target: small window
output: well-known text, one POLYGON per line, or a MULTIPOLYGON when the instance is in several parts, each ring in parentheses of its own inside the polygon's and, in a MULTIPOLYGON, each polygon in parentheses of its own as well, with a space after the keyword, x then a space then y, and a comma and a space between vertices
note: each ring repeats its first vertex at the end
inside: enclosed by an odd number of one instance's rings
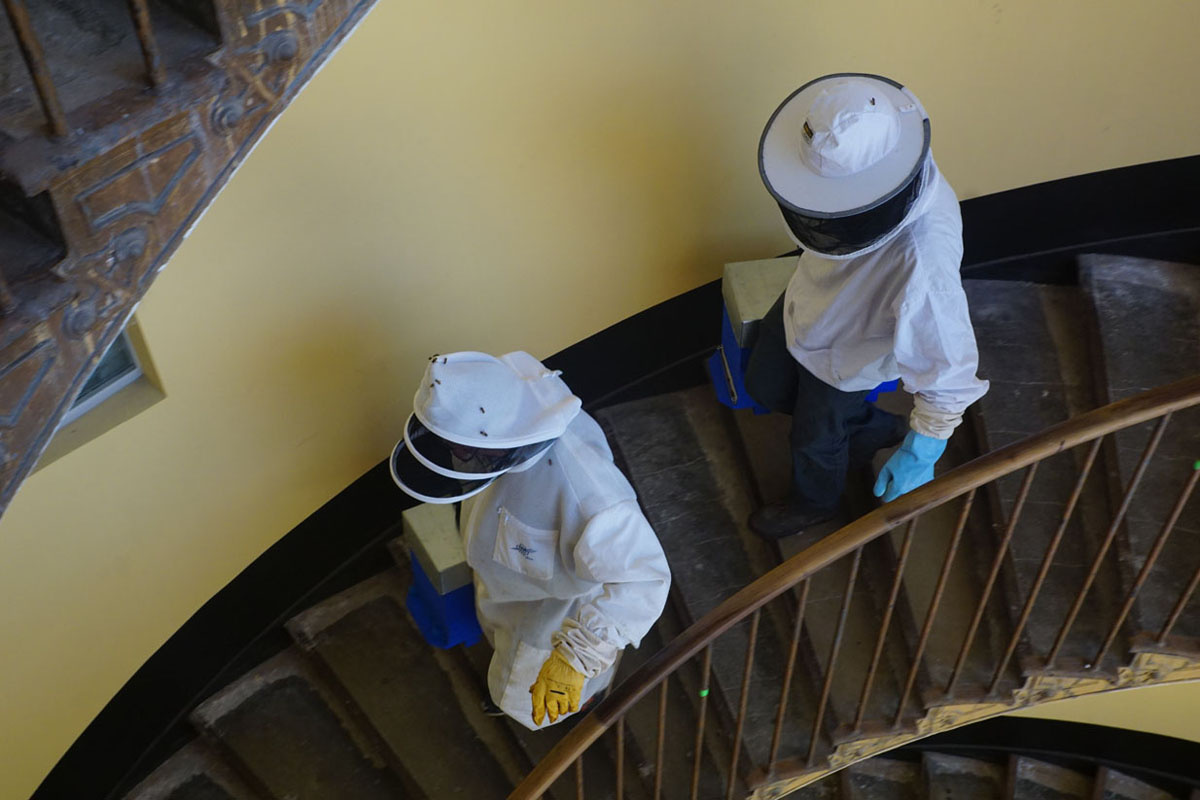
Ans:
POLYGON ((60 425, 67 425, 93 409, 136 381, 143 373, 142 369, 129 339, 127 331, 122 331, 101 359, 92 375, 85 384, 73 405, 64 416, 60 425))
POLYGON ((166 397, 137 319, 131 319, 101 359, 93 373, 85 383, 71 409, 66 413, 39 459, 36 469, 42 468, 145 411, 166 397))

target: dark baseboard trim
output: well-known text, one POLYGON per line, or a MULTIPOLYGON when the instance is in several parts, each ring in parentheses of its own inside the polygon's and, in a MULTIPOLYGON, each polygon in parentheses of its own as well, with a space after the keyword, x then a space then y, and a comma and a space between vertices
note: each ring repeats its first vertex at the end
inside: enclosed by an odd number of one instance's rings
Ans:
MULTIPOLYGON (((201 699, 288 643, 281 624, 293 614, 383 568, 387 560, 381 546, 411 502, 394 488, 382 461, 276 543, 200 609, 142 667, 102 710, 41 784, 30 800, 118 797, 188 737, 186 716, 201 699)), ((1073 284, 1075 254, 1096 251, 1200 263, 1200 155, 1064 179, 964 201, 964 275, 1073 284)), ((547 364, 562 371, 569 384, 591 409, 705 381, 699 361, 719 343, 720 281, 713 281, 634 315, 546 359, 547 364)))
POLYGON ((1200 180, 1200 155, 1103 171, 1029 186, 967 200, 961 203, 964 229, 964 275, 981 278, 1013 278, 1025 274, 1032 280, 1043 280, 1052 276, 1065 283, 1074 282, 1076 254, 1095 252, 1200 263, 1200 194, 1194 190, 1200 180))
POLYGON ((1160 787, 1179 796, 1186 796, 1191 790, 1200 788, 1200 743, 1162 735, 1089 724, 1021 717, 999 717, 938 734, 902 748, 904 752, 934 751, 973 757, 1006 757, 1010 755, 1023 755, 1069 767, 1107 767, 1160 787))

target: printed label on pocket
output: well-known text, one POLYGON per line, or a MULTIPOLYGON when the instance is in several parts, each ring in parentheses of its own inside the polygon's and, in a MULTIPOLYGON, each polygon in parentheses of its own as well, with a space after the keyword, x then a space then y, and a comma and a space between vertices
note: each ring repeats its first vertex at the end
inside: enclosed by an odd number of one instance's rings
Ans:
POLYGON ((558 534, 556 530, 539 529, 525 524, 502 507, 499 511, 498 531, 493 557, 495 561, 517 572, 539 580, 548 580, 553 577, 558 534))

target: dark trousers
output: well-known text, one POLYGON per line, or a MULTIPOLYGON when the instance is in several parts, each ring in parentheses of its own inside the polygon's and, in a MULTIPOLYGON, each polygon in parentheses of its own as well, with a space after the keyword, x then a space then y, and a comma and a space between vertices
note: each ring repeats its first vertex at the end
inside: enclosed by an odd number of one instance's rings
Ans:
POLYGON ((828 385, 799 365, 787 350, 783 321, 783 298, 782 294, 761 322, 745 375, 746 388, 754 399, 771 410, 792 415, 791 440, 793 501, 815 511, 834 509, 841 498, 850 466, 868 463, 876 451, 899 443, 908 427, 903 417, 881 410, 865 400, 870 391, 844 392, 828 385))

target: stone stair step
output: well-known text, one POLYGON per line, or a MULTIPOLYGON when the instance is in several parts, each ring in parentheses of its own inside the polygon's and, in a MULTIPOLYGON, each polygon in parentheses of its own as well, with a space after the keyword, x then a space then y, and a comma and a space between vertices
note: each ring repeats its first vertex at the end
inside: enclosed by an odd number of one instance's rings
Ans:
MULTIPOLYGON (((873 655, 882 619, 871 596, 869 570, 860 565, 835 665, 830 695, 830 710, 839 725, 839 740, 850 736, 847 728, 855 718, 861 693, 873 655)), ((847 584, 853 565, 852 557, 842 559, 813 576, 806 614, 805 625, 812 639, 818 677, 824 678, 831 658, 847 584)), ((877 674, 865 721, 892 721, 888 715, 895 713, 897 691, 886 691, 893 686, 887 662, 883 660, 877 674)), ((811 538, 808 532, 795 538, 805 542, 811 538)), ((808 544, 813 544, 822 537, 813 535, 808 544)))
MULTIPOLYGON (((1080 262, 1081 281, 1091 301, 1097 325, 1097 343, 1101 357, 1103 402, 1112 402, 1144 390, 1200 373, 1200 266, 1112 256, 1082 256, 1080 262)), ((1175 413, 1155 456, 1141 482, 1126 519, 1121 556, 1129 575, 1139 572, 1200 452, 1200 407, 1175 413)), ((1200 494, 1191 499, 1137 601, 1132 620, 1134 628, 1157 633, 1197 565, 1189 544, 1200 532, 1200 494)), ((1113 480, 1121 487, 1126 486, 1154 425, 1144 424, 1115 434, 1111 451, 1116 460, 1113 480)), ((1190 636, 1200 635, 1200 614, 1182 617, 1175 633, 1190 636)))
POLYGON ((1012 796, 1021 800, 1090 800, 1093 784, 1091 777, 1063 767, 1024 757, 1013 757, 1010 762, 1010 776, 1012 796))
MULTIPOLYGON (((781 501, 789 494, 791 485, 790 416, 778 413, 760 414, 744 409, 733 412, 733 419, 744 456, 744 474, 750 478, 753 499, 760 505, 781 501)), ((833 629, 830 620, 836 620, 837 609, 829 610, 829 598, 840 596, 836 583, 825 576, 810 588, 806 617, 797 656, 796 691, 806 693, 808 709, 814 709, 819 700, 833 629)), ((851 521, 852 516, 844 506, 834 519, 806 531, 771 544, 774 557, 770 566, 794 555, 851 521)), ((844 675, 837 688, 831 691, 837 701, 831 703, 821 726, 832 742, 845 725, 839 713, 847 713, 840 696, 850 690, 851 679, 844 675)), ((802 746, 789 748, 788 756, 806 757, 814 710, 804 716, 806 740, 802 746)), ((790 632, 780 634, 780 641, 790 643, 790 632)), ((797 589, 792 596, 797 601, 800 593, 797 589)), ((855 610, 862 609, 861 601, 855 605, 855 610)), ((846 585, 843 573, 841 586, 846 585)))
POLYGON ((1102 767, 1097 771, 1095 800, 1177 800, 1172 793, 1107 767, 1102 767))
MULTIPOLYGON (((986 451, 1016 442, 1092 407, 1086 363, 1086 338, 1077 330, 1086 308, 1077 288, 1006 281, 969 281, 965 283, 980 351, 980 374, 992 382, 989 392, 977 403, 972 415, 986 451)), ((1087 494, 1072 519, 1039 592, 1033 614, 1024 629, 1021 655, 1046 654, 1052 647, 1060 627, 1080 590, 1106 530, 1104 515, 1093 512, 1107 502, 1102 476, 1096 474, 1086 485, 1087 494)), ((1087 449, 1078 448, 1051 457, 1040 464, 1013 538, 1005 576, 1006 609, 1011 621, 1017 621, 1076 483, 1087 449)), ((1095 607, 1075 624, 1062 652, 1064 659, 1084 660, 1096 651, 1117 611, 1110 599, 1120 594, 1120 580, 1114 555, 1097 578, 1095 607)), ((993 483, 986 493, 996 511, 994 527, 1001 534, 1010 519, 1024 474, 1022 470, 993 483)))
POLYGON ((925 753, 922 757, 928 800, 1002 800, 1005 786, 1005 769, 1001 765, 979 759, 936 753, 925 753))
MULTIPOLYGON (((992 559, 991 540, 986 534, 985 505, 977 496, 967 525, 960 538, 944 592, 937 609, 922 659, 923 680, 918 681, 918 689, 925 688, 921 695, 929 699, 940 698, 949 682, 981 597, 981 586, 992 559)), ((965 498, 931 509, 919 519, 905 577, 904 593, 918 631, 925 625, 938 580, 951 544, 965 498)), ((959 686, 978 686, 990 679, 992 669, 1007 639, 1009 627, 992 602, 988 608, 959 680, 959 686)), ((965 463, 976 456, 969 422, 951 438, 936 471, 941 474, 965 463)), ((891 534, 897 548, 904 529, 898 529, 891 534)))
MULTIPOLYGON (((647 398, 604 409, 596 414, 608 435, 620 464, 638 493, 640 503, 663 545, 673 572, 672 598, 681 619, 689 625, 763 573, 770 550, 745 528, 745 519, 754 503, 724 415, 706 385, 689 390, 647 398)), ((755 765, 766 762, 789 640, 789 623, 767 610, 760 625, 745 728, 745 751, 755 765)), ((743 622, 714 643, 712 694, 709 701, 724 705, 724 719, 735 719, 750 625, 743 622)), ((789 725, 782 750, 798 751, 808 745, 804 724, 789 725)), ((804 688, 798 688, 791 698, 795 720, 805 719, 804 688)))
MULTIPOLYGON (((907 526, 903 526, 869 544, 864 550, 863 565, 864 584, 871 607, 871 617, 876 621, 876 635, 871 637, 871 648, 878 645, 878 632, 887 613, 888 603, 892 601, 891 615, 878 668, 872 684, 864 719, 890 723, 899 709, 900 695, 912 665, 919 637, 919 628, 906 588, 913 572, 912 552, 918 537, 932 533, 917 523, 897 595, 893 603, 892 594, 907 526)), ((914 695, 918 697, 930 688, 929 675, 924 657, 917 673, 914 695)), ((916 715, 915 704, 906 708, 905 718, 916 715)))
MULTIPOLYGON (((664 771, 661 783, 664 798, 688 797, 695 756, 695 733, 699 724, 698 703, 700 669, 698 662, 693 669, 685 666, 669 681, 664 746, 664 771)), ((637 789, 646 799, 653 796, 659 727, 658 718, 661 687, 636 704, 625 717, 625 728, 627 785, 637 778, 637 789)), ((717 705, 710 703, 706 711, 706 737, 701 750, 700 797, 723 796, 730 758, 729 723, 718 718, 717 705)), ((647 635, 639 648, 624 650, 615 685, 629 676, 683 629, 669 605, 663 617, 647 635)), ((615 761, 615 733, 606 736, 615 761)))
MULTIPOLYGON (((555 726, 533 731, 506 716, 490 717, 480 714, 480 704, 488 695, 487 674, 493 651, 485 639, 469 647, 457 646, 448 650, 431 649, 432 654, 458 693, 463 714, 469 719, 476 734, 496 753, 497 746, 503 744, 508 753, 499 760, 508 772, 516 763, 534 765, 547 755, 558 739, 573 727, 580 717, 576 716, 555 726)), ((593 747, 585 754, 584 763, 585 782, 592 792, 603 797, 605 791, 613 795, 615 788, 615 767, 607 748, 593 747)), ((557 780, 545 795, 552 800, 565 800, 576 797, 575 773, 572 768, 557 780)), ((411 574, 410 556, 407 541, 402 537, 388 542, 388 550, 403 575, 411 574)), ((523 769, 519 777, 524 778, 529 769, 523 769)))
POLYGON ((353 710, 329 690, 295 650, 287 650, 247 673, 199 706, 191 715, 195 725, 223 749, 223 754, 273 796, 310 800, 396 800, 422 796, 388 764, 377 743, 352 720, 353 710))
POLYGON ((270 800, 249 787, 239 776, 208 747, 199 741, 193 741, 182 748, 156 768, 151 774, 124 796, 124 800, 270 800))
POLYGON ((319 659, 347 692, 397 758, 428 797, 503 798, 529 767, 500 721, 481 714, 478 696, 467 686, 457 685, 439 664, 432 647, 425 642, 404 609, 405 577, 398 569, 378 575, 302 613, 288 623, 288 629, 302 647, 319 659))
MULTIPOLYGON (((849 727, 854 718, 882 617, 876 594, 891 587, 877 587, 866 578, 876 559, 864 557, 837 660, 843 666, 835 671, 824 727, 838 742, 854 737, 849 727), (846 670, 847 663, 859 667, 846 670)), ((852 561, 845 559, 814 577, 806 609, 804 633, 798 657, 797 683, 808 696, 811 709, 818 703, 852 561)), ((756 415, 746 409, 733 415, 758 502, 777 502, 790 492, 791 457, 789 444, 790 416, 783 414, 756 415)), ((781 558, 790 558, 874 507, 874 500, 864 501, 858 476, 850 476, 845 500, 835 519, 774 543, 781 558)), ((895 707, 894 684, 886 662, 878 674, 866 722, 873 722, 883 706, 895 707)), ((803 756, 806 751, 795 751, 790 755, 803 756)), ((814 711, 809 711, 805 720, 811 720, 814 711)), ((781 639, 790 642, 790 632, 781 639)))
POLYGON ((841 779, 839 775, 826 778, 806 785, 787 797, 794 797, 798 800, 842 800, 843 796, 841 779))
POLYGON ((848 800, 918 800, 925 796, 920 763, 878 757, 851 765, 842 772, 842 796, 848 800))
MULTIPOLYGON (((855 737, 850 729, 889 598, 903 530, 899 530, 866 548, 839 660, 840 664, 853 663, 858 669, 842 669, 835 675, 832 708, 834 720, 841 720, 836 736, 840 742, 855 737)), ((755 415, 748 411, 738 411, 736 421, 759 499, 765 503, 782 498, 789 491, 791 463, 789 445, 790 417, 783 414, 755 415)), ((864 719, 864 730, 885 721, 890 724, 899 702, 899 693, 909 669, 920 629, 905 587, 901 587, 890 623, 883 658, 874 679, 864 719)), ((828 659, 849 567, 848 560, 833 573, 820 577, 809 600, 817 602, 806 620, 812 644, 805 642, 813 678, 818 684, 828 659)), ((781 555, 788 558, 879 505, 870 490, 875 474, 864 471, 850 475, 842 508, 836 519, 778 543, 781 555)), ((906 416, 911 409, 911 396, 903 392, 884 393, 876 403, 891 412, 906 416)), ((923 668, 918 671, 917 694, 928 688, 928 672, 923 668)), ((932 537, 927 529, 914 540, 914 554, 932 537)), ((876 456, 880 467, 890 450, 876 456)), ((918 568, 910 558, 909 569, 918 568)))
MULTIPOLYGON (((771 431, 778 427, 771 422, 783 414, 755 415, 749 410, 732 411, 713 401, 710 390, 689 393, 685 409, 692 428, 711 465, 725 504, 736 527, 737 538, 755 575, 763 575, 782 562, 780 543, 763 540, 748 528, 748 517, 762 501, 761 472, 758 454, 749 447, 745 437, 759 423, 765 423, 765 429, 771 431)), ((818 661, 812 647, 812 635, 804 629, 797 650, 797 665, 790 691, 790 715, 781 735, 779 758, 807 754, 820 687, 815 678, 818 661)), ((767 687, 782 687, 782 672, 793 633, 798 592, 791 597, 768 605, 763 609, 758 644, 764 651, 756 654, 757 670, 766 669, 767 687)), ((824 735, 831 735, 837 725, 836 712, 830 712, 823 726, 824 735)), ((790 467, 784 467, 783 478, 790 484, 790 467)))
MULTIPOLYGON (((573 726, 573 720, 568 720, 546 730, 533 731, 506 716, 493 718, 505 727, 529 762, 534 765, 547 755, 561 736, 573 726)), ((483 640, 470 647, 459 646, 448 652, 470 678, 480 699, 487 695, 487 672, 493 652, 489 644, 483 640)), ((602 783, 610 782, 615 770, 606 758, 598 757, 599 751, 594 746, 585 763, 587 777, 602 783)), ((575 776, 572 768, 562 775, 551 787, 546 796, 552 800, 568 800, 575 797, 575 776)))

